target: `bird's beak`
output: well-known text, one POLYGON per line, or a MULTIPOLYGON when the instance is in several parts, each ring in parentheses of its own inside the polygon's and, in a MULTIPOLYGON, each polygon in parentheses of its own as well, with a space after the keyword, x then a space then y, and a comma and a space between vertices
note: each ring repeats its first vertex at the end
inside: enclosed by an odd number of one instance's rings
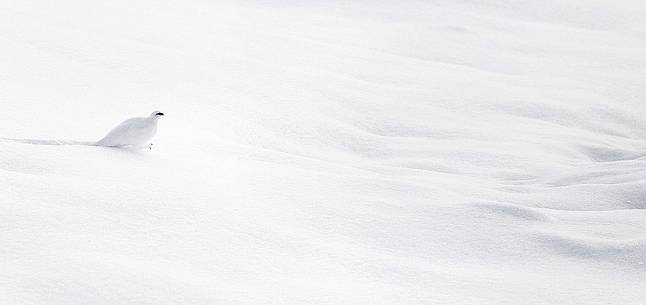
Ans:
POLYGON ((159 112, 161 113, 157 113, 157 115, 159 115, 163 116, 165 114, 163 113, 159 112))

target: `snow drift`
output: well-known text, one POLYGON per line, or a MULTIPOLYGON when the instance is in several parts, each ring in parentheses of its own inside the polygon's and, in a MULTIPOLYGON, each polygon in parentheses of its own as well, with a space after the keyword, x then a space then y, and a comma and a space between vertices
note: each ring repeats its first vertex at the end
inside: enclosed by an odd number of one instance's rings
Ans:
POLYGON ((5 304, 641 304, 646 296, 646 199, 646 114, 643 75, 646 68, 646 9, 640 1, 426 1, 280 2, 248 1, 64 1, 6 1, 0 4, 0 104, 0 137, 25 140, 0 142, 0 301, 5 304), (38 145, 97 141, 114 122, 161 108, 166 114, 150 152, 81 145, 38 145))

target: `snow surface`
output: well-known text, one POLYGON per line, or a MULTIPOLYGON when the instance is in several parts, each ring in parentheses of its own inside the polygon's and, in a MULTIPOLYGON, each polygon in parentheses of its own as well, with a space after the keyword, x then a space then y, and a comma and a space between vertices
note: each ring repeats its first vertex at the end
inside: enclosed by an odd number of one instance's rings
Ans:
POLYGON ((646 4, 642 1, 561 0, 293 1, 118 0, 0 1, 0 106, 0 207, 0 304, 519 304, 644 304, 646 297, 646 166, 646 4), (97 140, 118 121, 158 109, 164 112, 152 152, 76 145, 97 140))

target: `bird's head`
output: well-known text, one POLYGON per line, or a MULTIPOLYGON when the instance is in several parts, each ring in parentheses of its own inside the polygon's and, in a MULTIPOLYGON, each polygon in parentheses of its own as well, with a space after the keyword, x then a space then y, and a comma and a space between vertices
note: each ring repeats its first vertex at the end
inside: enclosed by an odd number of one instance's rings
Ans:
POLYGON ((165 114, 159 111, 154 111, 150 114, 150 118, 158 119, 165 114))

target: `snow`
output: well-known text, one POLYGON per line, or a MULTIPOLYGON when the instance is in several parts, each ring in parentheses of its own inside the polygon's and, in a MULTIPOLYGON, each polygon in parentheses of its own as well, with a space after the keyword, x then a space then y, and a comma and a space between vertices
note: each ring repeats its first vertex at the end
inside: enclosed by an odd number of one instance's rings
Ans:
POLYGON ((160 1, 20 1, 0 0, 0 227, 0 304, 619 304, 642 304, 646 296, 646 119, 644 73, 646 66, 646 4, 630 0, 468 1, 160 1), (158 109, 164 113, 151 151, 88 146, 117 122, 158 109))

